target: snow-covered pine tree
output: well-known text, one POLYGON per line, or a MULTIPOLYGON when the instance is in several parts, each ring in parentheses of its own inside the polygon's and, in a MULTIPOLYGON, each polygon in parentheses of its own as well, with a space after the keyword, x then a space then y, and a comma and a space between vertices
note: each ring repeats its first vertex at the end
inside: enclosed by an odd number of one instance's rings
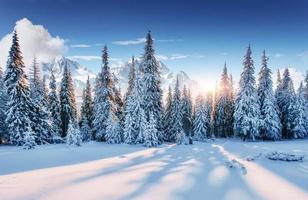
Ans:
POLYGON ((106 125, 107 123, 105 138, 106 138, 106 142, 110 144, 118 144, 122 142, 123 141, 122 130, 120 123, 120 121, 114 113, 110 110, 109 113, 108 120, 107 118, 106 125))
POLYGON ((150 119, 146 126, 145 133, 144 132, 145 137, 144 142, 144 146, 149 147, 156 147, 159 143, 157 135, 158 134, 157 127, 156 129, 157 124, 152 113, 150 113, 150 119))
POLYGON ((154 119, 156 123, 156 127, 158 131, 158 138, 161 143, 163 140, 162 130, 163 130, 162 118, 163 114, 162 100, 161 77, 161 73, 159 68, 159 64, 154 55, 153 41, 150 30, 146 37, 146 44, 144 49, 145 51, 143 57, 142 56, 141 68, 143 71, 144 95, 144 99, 143 108, 147 121, 149 121, 150 113, 154 114, 154 119))
POLYGON ((82 138, 81 134, 76 123, 76 122, 69 121, 67 133, 66 137, 66 141, 67 145, 77 146, 81 146, 82 138))
POLYGON ((292 133, 294 117, 294 105, 296 97, 294 89, 293 82, 290 76, 290 74, 288 68, 286 68, 283 74, 283 77, 280 84, 277 87, 276 93, 277 103, 280 111, 280 115, 282 126, 282 138, 286 139, 287 138, 293 138, 293 133, 292 133))
MULTIPOLYGON (((43 98, 43 103, 46 109, 47 108, 48 108, 50 106, 49 103, 49 97, 48 99, 49 90, 47 84, 47 78, 45 74, 43 77, 42 87, 43 95, 44 95, 43 98)), ((47 112, 49 112, 48 109, 47 110, 47 112)))
POLYGON ((307 107, 308 105, 308 71, 307 69, 305 79, 304 80, 305 84, 304 89, 304 97, 307 103, 307 107))
POLYGON ((273 84, 271 76, 271 71, 268 67, 268 58, 265 53, 265 51, 263 51, 261 68, 259 73, 259 77, 257 91, 259 99, 260 105, 260 137, 263 139, 277 140, 281 139, 281 125, 279 116, 277 103, 274 95, 273 88, 273 84))
POLYGON ((90 81, 89 76, 86 83, 86 86, 83 92, 83 99, 81 108, 81 112, 80 116, 81 120, 80 123, 81 133, 84 141, 87 141, 95 138, 92 137, 93 117, 93 107, 92 94, 92 90, 90 81))
POLYGON ((73 82, 70 70, 68 66, 68 64, 67 63, 64 67, 63 76, 61 81, 59 97, 60 97, 60 111, 61 121, 62 137, 66 137, 69 126, 68 127, 70 120, 72 123, 76 123, 77 117, 77 112, 75 96, 74 91, 73 82))
POLYGON ((106 139, 105 137, 107 125, 107 120, 109 116, 110 110, 114 113, 114 106, 113 81, 112 76, 110 70, 109 63, 108 58, 109 60, 107 46, 104 46, 103 50, 102 61, 102 66, 101 73, 99 74, 96 90, 96 95, 94 103, 95 105, 95 109, 93 125, 96 137, 96 140, 100 141, 104 141, 106 139))
POLYGON ((206 141, 207 137, 208 136, 210 131, 210 127, 207 126, 208 122, 208 120, 206 114, 207 110, 206 112, 204 97, 202 95, 198 95, 196 99, 195 106, 195 115, 193 123, 193 139, 196 141, 202 141, 202 142, 206 141))
POLYGON ((143 108, 142 109, 143 101, 143 87, 141 74, 139 70, 137 70, 136 73, 134 83, 131 94, 127 98, 125 114, 124 133, 124 139, 125 143, 132 144, 139 143, 143 143, 144 139, 144 135, 145 125, 146 120, 143 108))
POLYGON ((215 105, 215 117, 214 115, 215 131, 216 131, 215 135, 221 137, 227 137, 232 136, 233 123, 233 112, 234 112, 233 108, 234 108, 232 96, 232 88, 230 79, 228 75, 226 63, 225 63, 221 77, 219 91, 218 89, 217 96, 217 101, 215 105))
POLYGON ((57 139, 61 134, 62 129, 61 128, 60 108, 60 104, 59 99, 57 93, 57 85, 54 73, 55 73, 54 69, 51 69, 50 73, 50 79, 49 86, 50 92, 48 95, 48 100, 50 116, 52 129, 54 134, 55 139, 57 139))
POLYGON ((259 123, 260 109, 259 102, 257 92, 255 87, 254 68, 253 61, 251 57, 251 49, 249 44, 243 63, 244 67, 243 73, 242 71, 239 85, 239 89, 236 100, 235 104, 234 121, 234 130, 235 134, 241 137, 244 141, 250 137, 253 141, 259 136, 259 127, 260 121, 259 123))
POLYGON ((20 48, 17 32, 15 30, 13 34, 12 44, 9 53, 6 70, 4 78, 4 82, 8 99, 7 105, 8 109, 6 113, 6 123, 8 124, 9 132, 9 142, 16 145, 24 145, 24 138, 27 128, 29 121, 30 121, 32 127, 32 123, 31 118, 33 115, 32 109, 33 111, 34 106, 31 100, 27 77, 24 71, 25 67, 21 53, 20 48))
POLYGON ((308 118, 306 108, 304 94, 304 89, 302 81, 299 88, 297 96, 294 98, 296 98, 294 104, 290 107, 293 107, 293 124, 292 126, 293 138, 302 138, 308 135, 308 118))
POLYGON ((176 82, 176 83, 173 94, 173 98, 171 110, 171 117, 170 124, 171 122, 170 130, 169 141, 172 142, 178 142, 179 139, 182 139, 183 128, 182 125, 182 118, 181 101, 181 93, 179 87, 179 81, 178 76, 176 82))
POLYGON ((3 78, 3 72, 1 66, 0 67, 0 144, 8 139, 8 125, 5 121, 6 117, 7 105, 8 97, 5 90, 3 78))
POLYGON ((163 130, 163 136, 165 141, 169 141, 171 133, 171 119, 172 101, 172 91, 171 86, 169 86, 168 91, 166 102, 164 113, 163 124, 164 129, 163 130))
POLYGON ((32 66, 32 70, 30 72, 30 94, 33 104, 34 102, 35 107, 33 111, 34 115, 33 117, 33 121, 35 125, 31 128, 36 134, 36 141, 39 145, 40 144, 48 143, 53 141, 52 137, 53 137, 52 127, 49 123, 49 112, 47 106, 46 98, 46 94, 44 92, 44 87, 43 83, 41 79, 40 67, 36 59, 37 58, 34 58, 32 66))
POLYGON ((182 122, 183 130, 186 136, 190 138, 192 137, 192 116, 192 102, 190 94, 190 91, 186 88, 185 84, 183 88, 181 103, 182 115, 182 122))
POLYGON ((134 85, 136 73, 135 60, 133 55, 132 60, 132 64, 131 64, 129 73, 128 78, 128 85, 127 90, 125 96, 125 105, 127 101, 127 99, 131 94, 134 87, 134 85))
POLYGON ((125 119, 124 110, 124 104, 121 93, 121 89, 116 87, 116 85, 118 82, 118 80, 114 73, 113 74, 113 88, 114 100, 113 98, 114 104, 114 111, 116 116, 119 121, 120 129, 119 129, 123 135, 124 123, 125 119))
POLYGON ((35 141, 35 134, 30 125, 30 121, 29 121, 27 126, 26 131, 24 134, 24 141, 23 148, 26 149, 31 149, 35 148, 36 144, 37 145, 35 141))

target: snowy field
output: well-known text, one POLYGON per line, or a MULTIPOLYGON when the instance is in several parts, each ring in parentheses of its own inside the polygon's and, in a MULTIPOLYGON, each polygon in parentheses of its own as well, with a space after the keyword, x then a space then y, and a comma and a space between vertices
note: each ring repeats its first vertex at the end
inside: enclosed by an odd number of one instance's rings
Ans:
POLYGON ((23 150, 19 147, 9 146, 0 146, 0 200, 6 200, 18 199, 22 200, 35 199, 106 199, 110 200, 117 199, 123 200, 134 199, 231 199, 239 200, 244 199, 271 199, 275 200, 290 199, 295 200, 308 199, 308 140, 273 142, 242 142, 234 140, 218 140, 213 142, 195 144, 190 146, 180 145, 163 145, 157 148, 145 148, 141 146, 119 145, 111 145, 93 142, 85 144, 81 147, 68 147, 64 144, 40 146, 33 150, 23 150), (267 155, 275 151, 290 153, 297 155, 305 155, 303 161, 297 162, 276 161, 268 159, 267 155))

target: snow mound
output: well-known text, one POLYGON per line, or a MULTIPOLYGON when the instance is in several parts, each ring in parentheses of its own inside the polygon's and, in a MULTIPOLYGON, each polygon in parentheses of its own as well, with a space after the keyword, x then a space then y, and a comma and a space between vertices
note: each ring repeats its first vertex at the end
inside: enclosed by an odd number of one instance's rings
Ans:
POLYGON ((286 161, 290 162, 291 161, 298 161, 302 162, 305 156, 303 155, 297 155, 289 153, 283 152, 272 152, 270 153, 266 156, 266 157, 271 160, 275 160, 286 161))
POLYGON ((235 159, 230 160, 232 161, 226 161, 226 166, 231 169, 239 169, 243 175, 246 175, 247 174, 247 170, 244 164, 243 164, 237 160, 235 159))

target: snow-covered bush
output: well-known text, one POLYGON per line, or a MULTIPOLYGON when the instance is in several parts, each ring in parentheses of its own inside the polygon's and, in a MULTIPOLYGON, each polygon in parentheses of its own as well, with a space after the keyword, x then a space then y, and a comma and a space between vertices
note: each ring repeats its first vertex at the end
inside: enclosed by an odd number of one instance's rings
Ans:
POLYGON ((67 134, 66 138, 66 142, 68 145, 81 146, 82 137, 80 132, 78 128, 76 128, 76 126, 72 123, 70 121, 67 134))
POLYGON ((35 141, 35 137, 34 136, 35 134, 32 130, 30 126, 29 127, 28 125, 27 130, 28 131, 24 132, 24 141, 23 148, 26 149, 32 149, 37 145, 35 141))
POLYGON ((150 120, 147 124, 145 132, 145 137, 144 146, 149 147, 156 147, 159 143, 157 135, 156 123, 154 117, 152 113, 150 115, 150 120))

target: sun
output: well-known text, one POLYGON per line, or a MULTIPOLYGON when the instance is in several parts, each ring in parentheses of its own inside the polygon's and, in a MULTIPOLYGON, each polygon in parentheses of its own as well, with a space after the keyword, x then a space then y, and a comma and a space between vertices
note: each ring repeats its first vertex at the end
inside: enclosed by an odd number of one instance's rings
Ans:
POLYGON ((209 93, 209 92, 214 93, 217 87, 215 81, 209 81, 203 80, 205 81, 199 82, 199 84, 200 92, 204 94, 209 93))

